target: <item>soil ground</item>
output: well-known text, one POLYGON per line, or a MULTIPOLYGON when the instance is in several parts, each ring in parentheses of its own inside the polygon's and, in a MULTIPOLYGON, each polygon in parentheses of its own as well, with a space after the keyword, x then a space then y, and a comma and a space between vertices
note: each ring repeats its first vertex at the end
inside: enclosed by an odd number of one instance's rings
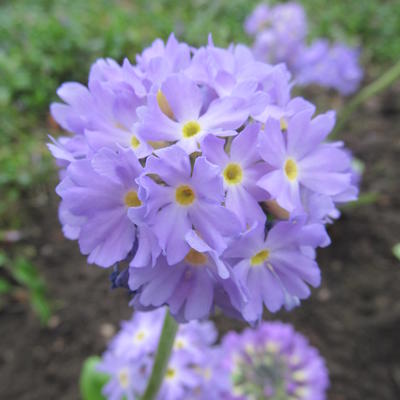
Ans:
MULTIPOLYGON (((297 329, 308 336, 312 344, 319 348, 329 367, 331 380, 329 400, 395 400, 400 398, 400 348, 399 344, 400 320, 400 265, 391 252, 392 245, 400 241, 400 188, 399 181, 400 159, 400 109, 394 100, 400 96, 398 91, 372 101, 353 118, 346 133, 341 135, 354 153, 366 166, 362 188, 363 192, 375 192, 379 195, 376 203, 345 210, 341 219, 330 228, 332 243, 330 247, 319 252, 318 259, 323 275, 323 283, 302 306, 290 313, 282 312, 272 317, 292 322, 297 329)), ((9 296, 0 311, 0 400, 79 400, 78 381, 82 361, 89 355, 102 353, 109 338, 118 328, 119 321, 130 316, 127 293, 122 290, 111 291, 108 279, 109 272, 93 266, 87 266, 76 245, 63 238, 57 219, 57 198, 50 194, 46 203, 33 211, 39 234, 31 240, 38 252, 35 262, 46 281, 55 311, 48 327, 42 327, 23 296, 9 296)), ((239 329, 244 326, 235 321, 218 318, 217 323, 222 333, 231 328, 239 329)), ((46 192, 53 192, 50 186, 46 192)))

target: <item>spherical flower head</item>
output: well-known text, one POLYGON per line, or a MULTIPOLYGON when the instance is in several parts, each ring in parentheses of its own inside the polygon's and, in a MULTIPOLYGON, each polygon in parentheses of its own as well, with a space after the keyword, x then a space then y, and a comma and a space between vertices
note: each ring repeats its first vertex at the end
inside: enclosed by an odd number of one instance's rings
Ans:
POLYGON ((297 85, 305 85, 316 84, 323 87, 332 88, 336 90, 343 95, 349 95, 355 92, 358 88, 363 77, 363 71, 359 64, 360 53, 359 49, 353 48, 339 42, 331 44, 327 40, 320 39, 315 41, 308 47, 304 47, 296 61, 295 72, 297 85))
POLYGON ((241 334, 229 333, 223 340, 223 348, 228 356, 225 360, 225 364, 231 375, 232 391, 232 398, 239 400, 252 399, 260 400, 267 398, 273 400, 285 399, 306 400, 322 400, 326 398, 326 390, 329 384, 328 373, 323 358, 319 355, 318 351, 309 344, 305 337, 295 331, 291 325, 277 322, 264 322, 255 330, 246 330, 241 334))
MULTIPOLYGON (((300 66, 285 58, 287 64, 271 65, 258 61, 245 45, 232 45, 227 48, 215 47, 210 34, 207 46, 196 49, 178 41, 172 34, 166 42, 158 39, 138 57, 135 65, 126 60, 121 65, 110 59, 100 59, 91 67, 88 86, 72 82, 63 84, 57 92, 63 103, 51 104, 53 118, 70 134, 53 140, 48 146, 59 166, 61 183, 56 187, 61 199, 59 214, 65 236, 79 242, 81 252, 88 256, 88 262, 104 267, 114 266, 111 278, 112 287, 129 288, 132 302, 139 310, 148 310, 168 305, 174 318, 183 322, 208 317, 217 308, 227 314, 254 323, 260 319, 264 305, 271 311, 292 307, 309 295, 308 285, 319 285, 319 269, 315 262, 315 248, 330 243, 323 225, 340 216, 336 204, 356 199, 357 187, 351 165, 351 156, 340 143, 324 143, 334 123, 334 114, 330 113, 314 118, 315 106, 300 97, 291 98, 293 82, 288 67, 300 66)), ((256 11, 252 28, 255 33, 262 24, 276 58, 297 57, 299 47, 303 52, 306 27, 303 10, 294 3, 270 8, 261 7, 256 11)), ((348 60, 343 67, 348 81, 357 75, 342 47, 336 46, 327 58, 348 60)), ((145 336, 141 334, 137 338, 143 340, 142 350, 146 352, 145 336)))
POLYGON ((307 45, 307 21, 304 9, 300 4, 290 2, 283 4, 279 4, 271 8, 261 3, 246 20, 245 27, 248 34, 254 36, 253 52, 255 59, 274 64, 281 62, 286 64, 295 77, 296 85, 307 85, 316 84, 323 87, 336 89, 341 95, 348 95, 354 93, 358 88, 363 76, 363 71, 359 64, 359 49, 337 42, 330 44, 327 40, 322 38, 314 40, 311 45, 307 45))

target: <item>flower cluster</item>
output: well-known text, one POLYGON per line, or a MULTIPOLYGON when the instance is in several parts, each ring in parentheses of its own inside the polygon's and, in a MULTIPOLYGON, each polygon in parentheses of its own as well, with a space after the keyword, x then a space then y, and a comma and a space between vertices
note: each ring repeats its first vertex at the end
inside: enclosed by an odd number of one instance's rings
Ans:
MULTIPOLYGON (((144 392, 153 367, 154 359, 165 313, 165 309, 161 308, 151 312, 135 312, 132 319, 123 323, 120 332, 114 337, 97 367, 97 371, 105 373, 110 377, 107 384, 103 388, 103 393, 108 399, 117 400, 134 400, 140 398, 144 392)), ((212 322, 201 322, 193 321, 187 324, 180 325, 174 344, 173 350, 157 400, 171 400, 188 399, 190 394, 205 393, 206 387, 211 378, 211 371, 206 370, 205 366, 210 364, 211 360, 215 353, 212 347, 218 335, 212 322)))
POLYGON ((336 204, 356 199, 357 191, 351 166, 351 156, 342 143, 325 141, 335 122, 334 111, 314 117, 315 107, 301 97, 291 98, 291 75, 282 64, 275 66, 256 61, 247 47, 239 45, 225 49, 214 46, 211 37, 207 46, 195 49, 177 41, 172 34, 166 43, 158 39, 138 57, 135 66, 126 59, 121 66, 111 59, 97 61, 90 71, 88 87, 78 83, 64 83, 57 92, 64 103, 54 103, 51 107, 53 118, 70 134, 50 143, 49 148, 59 164, 61 181, 57 188, 61 201, 59 214, 66 237, 78 240, 81 252, 88 256, 88 262, 107 268, 122 262, 123 272, 113 272, 113 285, 128 287, 132 293, 132 301, 137 309, 150 309, 168 305, 176 320, 185 321, 206 318, 217 306, 229 315, 241 317, 252 323, 261 318, 264 304, 272 313, 284 306, 289 309, 311 294, 308 285, 319 286, 320 271, 315 260, 315 248, 330 244, 324 225, 339 215, 336 204))
POLYGON ((282 399, 305 400, 324 400, 329 383, 328 372, 323 359, 315 348, 310 346, 306 338, 295 331, 291 325, 278 322, 264 322, 255 330, 246 329, 241 335, 230 331, 223 340, 223 347, 225 356, 224 365, 230 374, 233 396, 229 399, 242 400, 250 399, 259 400, 265 399, 278 400, 282 399))
MULTIPOLYGON (((323 360, 316 349, 310 346, 305 338, 294 330, 290 325, 277 322, 263 323, 255 330, 247 329, 241 334, 230 332, 224 338, 221 345, 215 345, 216 331, 212 323, 194 321, 179 326, 172 354, 157 400, 178 400, 182 399, 199 400, 259 400, 263 399, 324 400, 328 382, 328 374, 323 360)), ((131 321, 123 323, 121 330, 112 341, 96 368, 110 376, 108 382, 103 388, 103 393, 108 399, 119 400, 123 399, 132 400, 142 397, 151 372, 165 310, 160 309, 145 313, 136 312, 131 321)))
POLYGON ((273 63, 284 62, 296 78, 296 84, 301 85, 317 84, 323 87, 332 88, 344 95, 348 95, 356 91, 363 76, 363 72, 359 64, 359 50, 348 46, 342 43, 335 43, 331 45, 327 40, 318 39, 307 45, 307 20, 304 9, 300 4, 290 2, 270 7, 263 3, 257 6, 245 21, 245 29, 248 34, 254 37, 253 53, 257 59, 273 63))

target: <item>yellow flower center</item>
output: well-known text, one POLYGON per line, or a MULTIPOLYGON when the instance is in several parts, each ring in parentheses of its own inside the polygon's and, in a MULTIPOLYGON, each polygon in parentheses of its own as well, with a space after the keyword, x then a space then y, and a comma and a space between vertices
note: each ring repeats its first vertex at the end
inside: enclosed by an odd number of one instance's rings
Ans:
POLYGON ((186 185, 181 185, 176 189, 175 196, 177 202, 181 205, 186 206, 190 205, 194 202, 195 198, 195 194, 193 190, 190 186, 186 185))
POLYGON ((185 124, 182 129, 183 137, 186 138, 190 138, 196 135, 200 132, 201 128, 198 122, 196 121, 190 121, 186 123, 185 124))
POLYGON ((283 116, 280 120, 280 129, 283 131, 287 131, 288 127, 288 124, 285 118, 283 116))
POLYGON ((252 257, 250 263, 253 266, 257 266, 263 264, 269 257, 269 251, 265 249, 259 252, 252 257))
POLYGON ((118 372, 118 380, 120 384, 121 387, 125 389, 129 387, 130 380, 129 376, 129 372, 127 368, 124 368, 118 372))
POLYGON ((174 347, 176 350, 180 350, 184 348, 185 346, 185 344, 183 340, 178 338, 175 343, 174 346, 174 347))
POLYGON ((126 193, 124 197, 124 203, 126 206, 127 207, 137 207, 141 206, 142 203, 141 202, 136 191, 132 190, 126 193))
POLYGON ((139 148, 140 142, 137 138, 137 137, 133 135, 131 138, 131 144, 132 148, 136 149, 138 146, 139 148))
POLYGON ((174 115, 172 110, 169 104, 167 99, 160 89, 159 89, 156 96, 157 100, 157 102, 161 111, 168 117, 171 119, 174 119, 174 115))
POLYGON ((242 181, 243 177, 243 173, 242 169, 240 165, 236 163, 229 163, 225 168, 223 172, 223 176, 226 182, 229 184, 233 185, 238 184, 242 181))
POLYGON ((174 369, 170 367, 169 367, 166 372, 166 378, 168 379, 172 379, 176 374, 176 373, 175 369, 174 369))
POLYGON ((293 381, 294 380, 300 383, 306 381, 308 376, 307 372, 305 369, 301 369, 296 371, 292 374, 293 381))
POLYGON ((287 159, 284 166, 284 170, 287 177, 290 181, 295 181, 298 175, 298 168, 296 163, 293 159, 289 158, 290 159, 287 159))
POLYGON ((146 332, 140 331, 136 334, 135 339, 138 341, 142 341, 145 337, 146 336, 145 333, 146 332))
POLYGON ((185 261, 190 264, 196 266, 198 266, 206 264, 208 260, 207 256, 203 253, 201 253, 193 249, 190 249, 185 258, 185 261))

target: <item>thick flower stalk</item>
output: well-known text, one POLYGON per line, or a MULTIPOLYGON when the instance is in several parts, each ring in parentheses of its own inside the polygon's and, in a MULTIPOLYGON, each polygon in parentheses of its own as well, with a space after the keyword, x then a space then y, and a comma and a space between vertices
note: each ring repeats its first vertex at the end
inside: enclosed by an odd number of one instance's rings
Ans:
POLYGON ((304 8, 299 4, 294 2, 290 2, 269 7, 266 3, 260 3, 247 18, 245 22, 245 30, 249 35, 254 37, 253 51, 256 59, 272 63, 285 63, 296 78, 296 84, 303 86, 313 84, 328 88, 333 88, 343 95, 353 94, 358 88, 363 76, 363 72, 359 64, 359 50, 338 42, 331 44, 325 39, 316 39, 311 44, 307 44, 307 19, 304 8))
POLYGON ((315 259, 315 249, 330 244, 325 225, 339 216, 337 205, 357 198, 356 178, 351 168, 351 156, 342 143, 326 141, 336 121, 332 110, 315 117, 315 107, 303 98, 290 96, 293 80, 285 65, 272 65, 257 61, 247 47, 239 45, 224 49, 215 46, 210 38, 207 46, 196 49, 177 41, 173 34, 166 43, 158 39, 138 57, 135 65, 126 60, 120 65, 111 59, 99 60, 92 66, 87 87, 78 83, 64 83, 57 92, 63 102, 51 105, 52 117, 70 134, 51 141, 49 147, 60 168, 60 183, 56 189, 61 199, 59 214, 66 237, 76 240, 89 262, 104 268, 113 267, 112 278, 114 287, 121 286, 129 289, 136 309, 148 310, 168 305, 172 315, 180 322, 206 318, 217 308, 230 315, 255 323, 261 319, 264 304, 271 313, 285 306, 288 310, 310 295, 309 285, 319 286, 320 271, 315 259))
MULTIPOLYGON (((292 326, 278 322, 263 323, 256 329, 248 329, 240 334, 229 332, 222 340, 222 344, 216 345, 216 330, 211 322, 192 322, 179 326, 170 361, 167 365, 159 394, 153 398, 159 400, 169 399, 174 400, 264 400, 324 400, 329 380, 324 361, 316 349, 311 346, 305 337, 295 331, 292 326)), ((133 400, 146 398, 143 392, 149 380, 165 310, 160 309, 145 313, 136 312, 130 321, 123 323, 121 330, 110 343, 100 362, 97 366, 97 370, 106 373, 109 378, 102 391, 106 398, 111 400, 133 400)))

